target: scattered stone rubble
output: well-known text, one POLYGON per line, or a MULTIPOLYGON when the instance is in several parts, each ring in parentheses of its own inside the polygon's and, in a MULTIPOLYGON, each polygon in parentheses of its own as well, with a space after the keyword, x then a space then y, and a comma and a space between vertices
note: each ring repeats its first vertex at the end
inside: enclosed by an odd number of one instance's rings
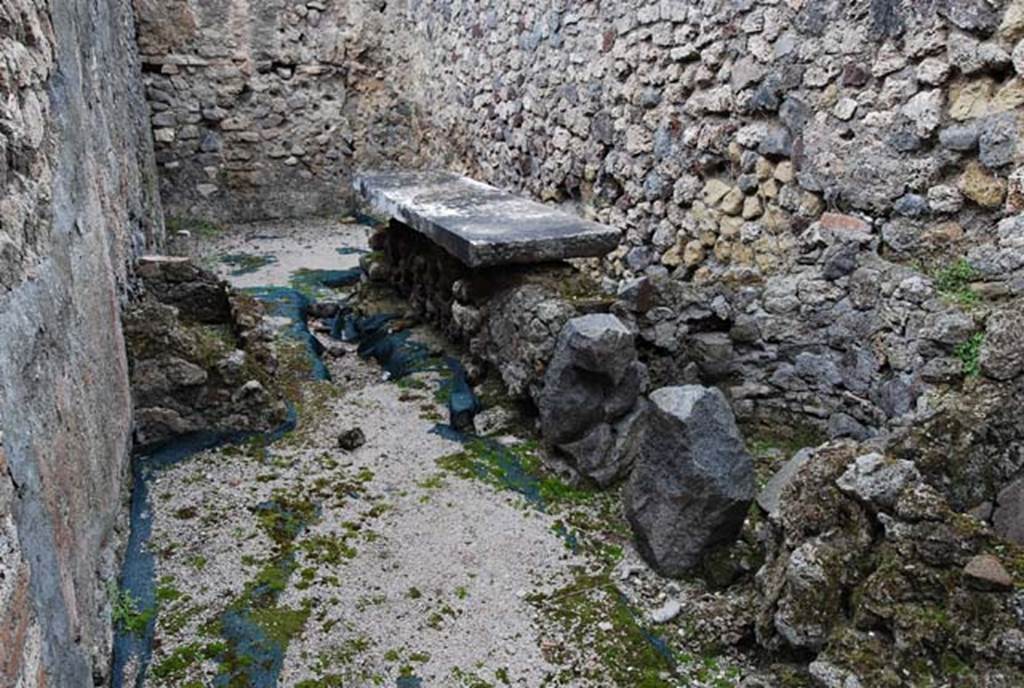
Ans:
POLYGON ((1024 680, 1024 633, 1021 629, 1020 598, 1012 581, 1020 579, 1021 548, 1002 542, 982 520, 953 511, 941 493, 922 480, 913 462, 894 458, 881 448, 843 439, 797 455, 777 491, 778 505, 761 528, 768 560, 756 576, 759 594, 757 637, 762 646, 813 653, 809 671, 818 686, 914 686, 933 681, 963 680, 966 685, 1015 685, 1024 680))
POLYGON ((757 642, 773 652, 810 659, 809 673, 820 687, 891 686, 946 681, 1009 686, 1024 683, 1019 544, 1024 540, 1024 346, 1024 149, 1024 4, 1020 0, 705 2, 584 3, 572 8, 531 0, 471 12, 441 0, 415 3, 406 15, 386 14, 387 3, 301 3, 255 21, 250 45, 240 27, 198 3, 139 3, 148 92, 167 198, 176 210, 220 212, 330 207, 356 159, 382 153, 398 165, 425 158, 549 201, 577 203, 603 223, 624 229, 622 244, 597 270, 613 300, 582 284, 580 271, 565 265, 477 274, 395 226, 376 245, 385 258, 368 260, 370 277, 395 281, 417 309, 497 371, 513 395, 538 399, 545 435, 574 469, 604 485, 616 481, 634 464, 627 500, 647 558, 671 575, 693 566, 694 552, 731 539, 753 494, 731 412, 749 426, 811 424, 833 441, 797 453, 761 492, 753 519, 768 559, 757 575, 757 642), (654 404, 607 408, 621 374, 618 350, 635 350, 655 386, 685 382, 709 386, 656 391, 654 404), (570 348, 576 316, 610 312, 619 320, 590 339, 618 341, 598 366, 570 348), (713 486, 687 502, 702 518, 662 517, 641 502, 671 488, 692 489, 691 477, 713 486), (709 417, 721 424, 710 450, 684 440, 709 417), (664 428, 635 437, 621 427, 634 414, 664 428), (693 413, 673 412, 675 397, 700 398, 693 413), (404 40, 376 40, 384 24, 404 40), (719 456, 710 469, 690 458, 719 456))
MULTIPOLYGON (((959 284, 962 294, 942 293, 942 282, 885 260, 866 225, 850 216, 833 215, 809 226, 800 240, 812 257, 776 286, 686 284, 653 275, 626 283, 614 302, 590 301, 599 312, 577 317, 572 300, 549 284, 524 286, 521 276, 502 284, 494 301, 471 301, 473 274, 453 264, 457 278, 416 280, 414 275, 442 275, 428 247, 387 249, 381 272, 408 280, 423 313, 452 324, 456 312, 474 308, 471 330, 451 330, 485 352, 508 386, 537 400, 540 433, 569 469, 605 487, 625 477, 625 507, 643 557, 664 576, 699 571, 712 577, 718 551, 729 569, 721 584, 756 570, 756 639, 765 649, 810 658, 810 678, 820 686, 903 685, 974 667, 990 685, 1012 685, 1021 678, 1020 627, 1014 581, 1019 580, 1022 513, 1019 471, 1024 467, 1021 364, 1018 332, 1019 296, 992 297, 983 279, 959 284), (730 565, 732 543, 748 519, 754 494, 753 467, 734 422, 731 405, 749 422, 776 417, 821 420, 837 441, 797 452, 759 493, 753 527, 766 561, 760 569, 730 565), (657 389, 648 401, 625 380, 631 364, 646 371, 638 356, 652 368, 656 383, 674 376, 717 384, 730 394, 698 385, 657 389), (501 349, 478 345, 491 331, 500 333, 501 349), (658 323, 675 318, 671 337, 658 330, 658 323), (674 343, 672 359, 650 340, 674 343), (850 295, 830 296, 820 290, 839 285, 850 295), (561 314, 539 329, 540 312, 561 314), (521 366, 527 349, 536 368, 521 366), (530 304, 530 308, 505 308, 502 303, 530 304)), ((416 239, 391 227, 395 244, 416 239)))
POLYGON ((137 271, 142 291, 125 312, 125 334, 131 365, 130 376, 134 405, 135 445, 142 447, 158 444, 182 435, 203 432, 235 433, 273 430, 287 419, 287 408, 273 382, 278 363, 273 341, 273 329, 264 324, 262 305, 233 289, 186 258, 151 256, 140 259, 137 271))

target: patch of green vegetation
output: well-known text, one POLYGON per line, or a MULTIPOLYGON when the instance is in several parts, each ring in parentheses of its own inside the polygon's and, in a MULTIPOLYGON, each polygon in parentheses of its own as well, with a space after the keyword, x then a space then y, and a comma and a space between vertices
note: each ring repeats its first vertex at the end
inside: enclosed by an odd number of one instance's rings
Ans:
POLYGON ((156 599, 158 604, 162 604, 174 602, 182 597, 182 593, 173 586, 173 580, 168 577, 163 577, 156 590, 156 599))
POLYGON ((302 541, 299 546, 311 561, 319 564, 338 565, 344 560, 349 560, 357 557, 357 550, 348 544, 346 536, 335 536, 318 534, 302 541))
POLYGON ((345 684, 344 677, 338 674, 319 675, 316 679, 307 679, 296 683, 296 688, 344 688, 345 684))
POLYGON ((966 259, 961 258, 957 261, 938 270, 934 277, 936 287, 939 293, 949 300, 964 306, 970 306, 976 304, 979 300, 979 296, 970 287, 970 283, 979 277, 977 272, 966 259))
POLYGON ((745 428, 747 436, 747 449, 754 459, 787 459, 801 449, 809 447, 815 447, 827 441, 827 436, 819 429, 806 425, 782 425, 770 427, 745 428))
POLYGON ((304 528, 315 521, 317 517, 317 507, 302 495, 297 495, 284 490, 275 490, 270 501, 256 507, 257 518, 261 527, 274 543, 281 547, 290 545, 304 528))
POLYGON ((109 589, 111 601, 111 612, 113 624, 125 632, 137 635, 141 635, 155 616, 157 611, 155 607, 143 609, 128 590, 119 588, 112 584, 109 589))
POLYGON ((156 664, 152 670, 153 677, 160 680, 172 680, 182 678, 189 667, 201 659, 202 653, 202 647, 201 643, 194 642, 177 648, 169 655, 156 664))
POLYGON ((418 486, 424 489, 434 490, 443 488, 446 484, 444 473, 437 473, 416 483, 418 486))
POLYGON ((358 598, 355 603, 355 607, 357 611, 361 612, 374 606, 379 606, 383 604, 387 601, 387 596, 384 594, 376 594, 374 595, 365 595, 358 598))
POLYGON ((223 643, 205 643, 193 642, 177 648, 169 655, 156 664, 152 670, 152 676, 160 681, 176 682, 182 680, 190 667, 203 660, 213 659, 225 650, 223 643))
POLYGON ((450 673, 450 678, 455 682, 453 683, 461 688, 494 688, 494 684, 482 678, 475 673, 471 673, 458 667, 454 667, 450 673))
POLYGON ((156 605, 155 613, 159 615, 161 630, 174 633, 180 630, 193 618, 196 610, 194 606, 190 604, 191 597, 177 589, 174 578, 170 576, 162 576, 159 580, 155 593, 156 605))
POLYGON ((275 340, 275 348, 278 360, 278 366, 275 376, 275 385, 289 401, 296 405, 297 416, 301 423, 306 420, 305 426, 314 425, 317 419, 321 417, 328 401, 340 394, 340 389, 326 381, 310 382, 312 375, 312 364, 304 343, 288 335, 283 335, 275 340))
POLYGON ((827 436, 819 429, 805 424, 780 423, 772 426, 759 425, 742 428, 746 439, 746 446, 754 461, 755 477, 758 487, 763 487, 783 462, 787 461, 801 449, 819 446, 828 440, 827 436))
POLYGON ((447 604, 443 604, 430 614, 427 619, 427 625, 432 628, 437 629, 441 628, 446 618, 457 618, 461 613, 461 611, 456 610, 447 604))
POLYGON ((215 237, 225 231, 222 227, 210 221, 201 218, 186 216, 171 216, 166 219, 165 225, 168 233, 175 233, 181 231, 187 231, 197 237, 209 239, 215 237))
POLYGON ((276 257, 268 254, 253 254, 241 252, 233 254, 225 254, 220 257, 221 262, 232 267, 231 275, 235 276, 239 276, 253 273, 262 268, 277 261, 276 257))
POLYGON ((430 365, 437 373, 439 377, 438 385, 433 395, 435 403, 444 406, 449 405, 453 392, 453 376, 451 370, 442 363, 431 361, 430 365))
POLYGON ((962 362, 964 374, 969 377, 977 377, 980 373, 980 351, 984 341, 984 332, 976 332, 964 342, 957 346, 955 350, 955 354, 962 362))
POLYGON ((527 441, 511 446, 500 445, 493 441, 478 438, 465 443, 463 451, 439 458, 436 463, 439 467, 457 476, 467 479, 479 479, 496 487, 511 489, 521 493, 530 501, 544 508, 590 502, 597 492, 572 486, 545 470, 535 441, 527 441))
POLYGON ((420 599, 422 596, 422 592, 418 588, 414 587, 410 587, 406 593, 406 597, 410 599, 420 599))
POLYGON ((296 538, 319 517, 319 509, 304 494, 275 491, 271 499, 257 506, 255 512, 260 526, 275 545, 273 553, 263 564, 255 577, 246 584, 241 594, 217 617, 205 626, 205 632, 221 637, 223 650, 218 655, 218 680, 230 687, 250 685, 252 670, 264 671, 271 657, 284 653, 292 640, 304 630, 312 608, 308 601, 296 608, 278 605, 278 600, 298 566, 295 559, 296 538))
POLYGON ((283 646, 287 645, 290 640, 302 632, 310 613, 310 608, 308 603, 296 609, 285 607, 253 608, 249 615, 249 619, 261 628, 271 640, 283 646))
POLYGON ((585 678, 607 685, 635 688, 651 688, 665 685, 662 673, 676 674, 677 664, 672 652, 646 629, 613 582, 608 567, 604 572, 596 574, 580 572, 569 585, 549 595, 534 594, 527 599, 568 635, 572 642, 552 644, 546 652, 548 661, 561 666, 571 667, 585 678), (574 664, 579 648, 590 648, 599 665, 584 659, 582 665, 574 664), (611 630, 601 630, 600 624, 611 624, 611 630))
POLYGON ((195 506, 187 506, 179 509, 174 512, 174 517, 183 520, 189 520, 195 518, 199 512, 195 506))
POLYGON ((412 374, 398 379, 395 383, 400 389, 407 390, 423 390, 428 387, 427 383, 420 379, 416 375, 412 374))

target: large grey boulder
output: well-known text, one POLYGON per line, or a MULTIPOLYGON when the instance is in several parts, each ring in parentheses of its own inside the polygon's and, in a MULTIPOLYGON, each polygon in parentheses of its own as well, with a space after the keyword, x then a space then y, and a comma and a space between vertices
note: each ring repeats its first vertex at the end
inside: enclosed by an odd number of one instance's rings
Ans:
POLYGON ((708 550, 733 540, 739 533, 755 493, 753 462, 745 448, 726 398, 718 389, 691 385, 658 389, 650 395, 650 407, 646 417, 646 428, 625 493, 626 514, 636 536, 640 552, 653 568, 664 575, 678 576, 699 564, 708 550))
POLYGON ((647 369, 637 358, 633 334, 617 317, 607 314, 591 314, 569 320, 560 333, 553 355, 545 374, 543 388, 537 399, 541 433, 549 448, 566 458, 572 469, 606 487, 624 476, 632 462, 643 426, 643 414, 638 408, 638 400, 647 387, 647 369))

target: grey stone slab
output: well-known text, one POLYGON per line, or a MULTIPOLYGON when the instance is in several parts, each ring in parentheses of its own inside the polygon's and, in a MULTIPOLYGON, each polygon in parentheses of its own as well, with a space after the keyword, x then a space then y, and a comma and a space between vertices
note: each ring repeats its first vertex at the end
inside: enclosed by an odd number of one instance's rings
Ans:
POLYGON ((620 231, 467 178, 446 172, 366 172, 355 179, 355 188, 375 211, 407 225, 427 236, 470 267, 533 263, 576 257, 596 257, 605 255, 619 245, 620 231))

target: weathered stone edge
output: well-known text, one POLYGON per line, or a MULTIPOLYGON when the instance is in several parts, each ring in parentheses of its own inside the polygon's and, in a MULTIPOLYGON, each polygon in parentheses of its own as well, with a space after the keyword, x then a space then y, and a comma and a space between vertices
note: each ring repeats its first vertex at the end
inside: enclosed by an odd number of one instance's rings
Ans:
POLYGON ((376 212, 403 223, 428 237, 455 257, 472 268, 511 264, 526 264, 578 257, 598 257, 609 253, 618 246, 621 236, 619 230, 582 219, 579 221, 601 230, 548 239, 504 240, 498 245, 490 244, 475 244, 442 226, 395 203, 383 192, 372 188, 367 181, 381 173, 371 171, 357 174, 354 179, 354 188, 370 205, 376 212))

